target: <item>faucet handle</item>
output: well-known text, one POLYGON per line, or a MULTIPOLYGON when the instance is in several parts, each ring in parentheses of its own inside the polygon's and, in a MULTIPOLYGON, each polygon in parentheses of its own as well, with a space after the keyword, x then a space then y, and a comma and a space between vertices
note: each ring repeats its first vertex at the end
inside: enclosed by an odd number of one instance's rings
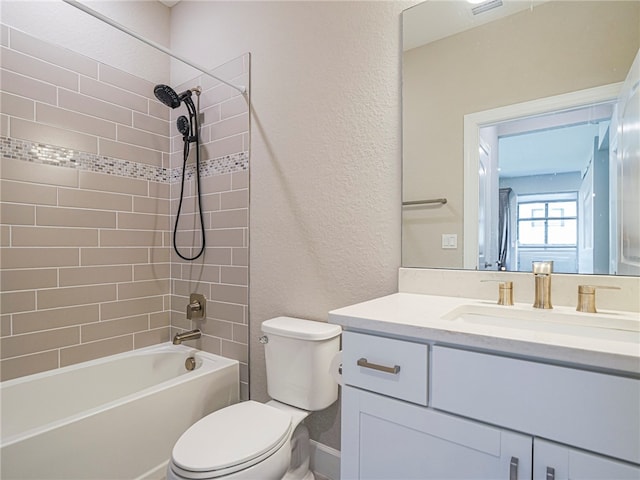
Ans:
POLYGON ((578 300, 576 310, 580 312, 597 313, 596 309, 595 300, 595 293, 596 289, 603 289, 620 290, 620 287, 612 286, 586 285, 578 285, 578 300))
POLYGON ((491 280, 479 280, 482 282, 497 282, 498 284, 499 294, 497 304, 502 305, 510 306, 514 304, 513 297, 513 281, 491 280))

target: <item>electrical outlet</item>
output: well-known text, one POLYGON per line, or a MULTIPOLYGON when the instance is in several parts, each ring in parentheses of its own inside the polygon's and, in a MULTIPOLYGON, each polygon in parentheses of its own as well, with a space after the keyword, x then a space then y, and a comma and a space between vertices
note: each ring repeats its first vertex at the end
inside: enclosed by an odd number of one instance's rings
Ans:
POLYGON ((457 247, 457 234, 442 234, 442 249, 456 249, 457 247))

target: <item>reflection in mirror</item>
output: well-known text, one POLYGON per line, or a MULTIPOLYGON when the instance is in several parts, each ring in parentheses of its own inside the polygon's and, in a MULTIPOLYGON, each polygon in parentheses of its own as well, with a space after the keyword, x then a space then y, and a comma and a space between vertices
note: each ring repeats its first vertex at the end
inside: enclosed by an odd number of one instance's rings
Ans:
POLYGON ((638 151, 627 145, 624 160, 618 147, 621 138, 619 120, 626 121, 626 141, 634 142, 629 127, 638 94, 621 90, 640 45, 640 2, 506 2, 500 7, 474 16, 468 2, 430 0, 404 11, 403 107, 403 266, 529 271, 532 260, 555 260, 556 271, 571 273, 640 274, 638 211, 624 207, 637 202, 640 181, 638 151), (408 204, 416 201, 447 198, 446 204, 408 204))

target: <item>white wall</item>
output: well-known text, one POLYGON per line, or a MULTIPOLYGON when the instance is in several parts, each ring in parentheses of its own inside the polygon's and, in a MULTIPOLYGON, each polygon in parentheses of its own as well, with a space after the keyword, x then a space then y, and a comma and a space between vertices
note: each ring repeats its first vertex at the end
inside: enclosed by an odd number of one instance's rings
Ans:
MULTIPOLYGON (((259 400, 267 399, 263 349, 257 341, 261 322, 277 315, 292 315, 326 322, 328 310, 397 291, 397 269, 400 263, 401 132, 400 127, 400 12, 410 4, 399 2, 186 2, 173 6, 171 20, 171 48, 198 63, 212 67, 245 52, 251 52, 250 267, 250 368, 252 397, 259 400)), ((339 448, 339 411, 336 405, 310 421, 313 439, 339 448)))

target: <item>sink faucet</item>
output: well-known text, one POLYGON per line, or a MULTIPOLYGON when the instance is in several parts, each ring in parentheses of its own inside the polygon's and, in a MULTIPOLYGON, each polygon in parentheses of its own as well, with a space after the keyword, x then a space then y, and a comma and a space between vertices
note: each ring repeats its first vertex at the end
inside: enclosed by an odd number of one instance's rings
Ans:
POLYGON ((185 341, 201 338, 201 332, 198 328, 194 330, 188 331, 176 334, 173 339, 173 344, 178 345, 185 341))
POLYGON ((553 271, 553 261, 532 261, 532 270, 534 275, 535 289, 534 301, 533 308, 552 309, 553 307, 551 301, 551 275, 553 271))

